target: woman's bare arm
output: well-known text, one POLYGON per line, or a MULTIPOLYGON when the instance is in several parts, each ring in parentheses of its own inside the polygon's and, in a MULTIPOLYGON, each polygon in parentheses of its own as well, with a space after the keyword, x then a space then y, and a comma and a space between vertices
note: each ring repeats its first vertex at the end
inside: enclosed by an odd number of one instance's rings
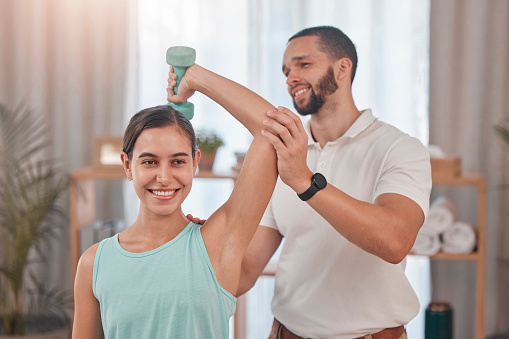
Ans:
POLYGON ((74 302, 75 308, 74 313, 72 339, 90 339, 103 337, 99 303, 95 297, 92 290, 93 272, 93 266, 98 243, 87 250, 82 256, 79 261, 75 280, 74 291, 74 302))

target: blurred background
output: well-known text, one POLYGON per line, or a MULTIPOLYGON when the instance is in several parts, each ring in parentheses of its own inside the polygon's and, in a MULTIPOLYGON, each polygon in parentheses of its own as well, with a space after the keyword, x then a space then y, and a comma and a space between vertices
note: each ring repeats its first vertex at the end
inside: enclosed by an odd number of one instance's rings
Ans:
MULTIPOLYGON (((166 48, 177 45, 191 46, 197 50, 197 63, 250 88, 274 104, 293 108, 281 69, 282 57, 288 38, 302 28, 319 25, 333 25, 343 30, 356 45, 359 58, 358 70, 353 86, 354 98, 359 109, 372 108, 374 115, 428 144, 439 145, 446 153, 460 156, 465 173, 481 173, 487 182, 484 334, 488 335, 509 330, 509 301, 507 269, 499 260, 508 257, 508 194, 499 186, 509 182, 507 147, 494 133, 493 125, 509 121, 509 1, 501 0, 319 0, 315 1, 297 0, 185 0, 0 0, 0 103, 9 107, 28 107, 48 123, 53 147, 50 156, 58 158, 69 173, 92 165, 94 157, 94 139, 98 136, 121 136, 131 116, 142 108, 165 103, 168 66, 165 61, 166 48)), ((431 261, 426 257, 409 258, 408 273, 419 292, 423 310, 431 299, 446 300, 454 306, 455 338, 474 338, 476 265, 467 261, 431 261)), ((245 152, 250 141, 250 134, 216 104, 197 93, 191 100, 195 106, 194 128, 215 130, 226 142, 219 150, 214 167, 216 173, 228 173, 236 163, 235 152, 245 152)), ((138 201, 126 181, 104 181, 97 188, 97 219, 120 218, 126 227, 135 219, 138 201)), ((264 276, 246 298, 246 338, 265 338, 272 321, 269 307, 274 278, 264 276)), ((68 288, 71 283, 68 228, 44 248, 49 259, 35 270, 49 284, 68 288)), ((230 179, 197 179, 184 211, 205 218, 225 201, 233 185, 230 179)), ((476 221, 476 204, 469 194, 456 194, 458 207, 464 219, 476 221)), ((409 329, 410 338, 423 338, 423 316, 422 312, 409 329)))

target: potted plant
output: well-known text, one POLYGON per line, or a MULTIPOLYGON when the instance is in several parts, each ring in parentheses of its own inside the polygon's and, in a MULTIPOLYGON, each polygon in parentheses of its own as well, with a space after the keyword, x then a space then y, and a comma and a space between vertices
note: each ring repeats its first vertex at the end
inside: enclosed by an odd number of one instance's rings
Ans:
POLYGON ((202 152, 200 161, 199 168, 204 171, 212 171, 213 165, 218 148, 225 144, 220 136, 215 132, 211 130, 199 130, 196 135, 197 141, 197 146, 202 152))
POLYGON ((44 260, 43 245, 58 233, 66 223, 64 208, 60 196, 68 188, 69 178, 60 168, 55 160, 46 156, 49 143, 43 116, 34 114, 31 110, 19 108, 12 110, 0 104, 0 295, 0 338, 10 338, 11 336, 30 335, 29 338, 60 338, 53 330, 67 328, 66 334, 69 338, 71 298, 69 292, 46 286, 35 274, 34 265, 44 260), (50 332, 44 336, 32 335, 50 332))

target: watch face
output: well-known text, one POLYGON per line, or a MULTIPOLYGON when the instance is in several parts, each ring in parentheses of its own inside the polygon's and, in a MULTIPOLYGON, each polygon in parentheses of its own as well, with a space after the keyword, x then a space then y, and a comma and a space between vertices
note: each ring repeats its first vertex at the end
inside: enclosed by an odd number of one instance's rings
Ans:
POLYGON ((324 176, 320 173, 315 173, 313 177, 313 180, 316 185, 319 189, 322 189, 326 187, 327 183, 327 182, 324 176))

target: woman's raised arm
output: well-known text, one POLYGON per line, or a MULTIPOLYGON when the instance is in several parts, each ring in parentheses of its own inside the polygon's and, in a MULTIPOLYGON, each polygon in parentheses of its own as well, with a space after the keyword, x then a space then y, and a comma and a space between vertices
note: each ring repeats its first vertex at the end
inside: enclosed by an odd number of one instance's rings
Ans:
POLYGON ((264 127, 264 122, 267 118, 267 112, 277 110, 270 103, 255 93, 243 86, 197 65, 188 68, 185 75, 179 85, 178 94, 173 94, 176 76, 170 71, 168 94, 168 102, 183 102, 192 95, 194 91, 198 91, 215 101, 227 110, 253 134, 253 140, 229 200, 211 216, 202 228, 202 232, 207 250, 216 274, 221 285, 232 293, 236 292, 240 275, 240 270, 242 258, 247 247, 257 228, 272 194, 277 178, 277 161, 275 149, 268 140, 262 134, 264 127))

